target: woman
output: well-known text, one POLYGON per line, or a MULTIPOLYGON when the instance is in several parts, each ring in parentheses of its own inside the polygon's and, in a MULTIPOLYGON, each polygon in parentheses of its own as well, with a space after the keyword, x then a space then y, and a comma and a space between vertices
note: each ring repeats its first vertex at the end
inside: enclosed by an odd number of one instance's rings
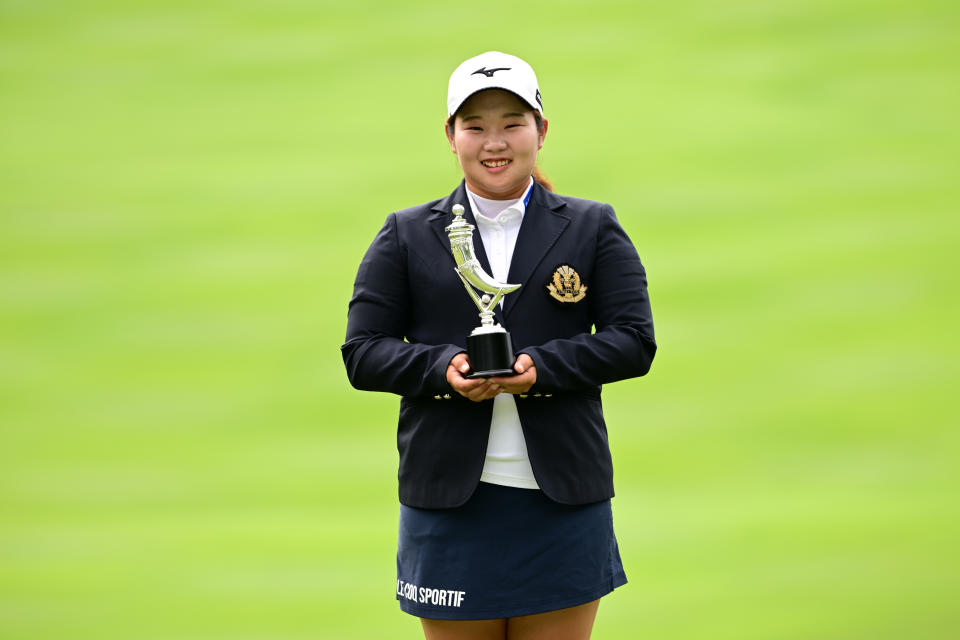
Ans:
POLYGON ((391 214, 368 250, 358 270, 342 352, 351 383, 357 388, 402 395, 398 430, 400 515, 397 596, 402 609, 421 618, 426 638, 589 639, 600 597, 626 582, 611 519, 612 468, 600 398, 602 384, 647 373, 656 348, 643 266, 609 205, 553 194, 534 166, 548 129, 535 72, 522 59, 497 52, 487 52, 462 63, 449 78, 446 135, 465 180, 448 197, 391 214), (523 283, 496 308, 496 320, 510 332, 516 353, 515 375, 472 379, 465 337, 478 323, 478 310, 458 279, 446 229, 456 204, 466 207, 465 219, 476 226, 475 248, 483 268, 501 282, 523 283))

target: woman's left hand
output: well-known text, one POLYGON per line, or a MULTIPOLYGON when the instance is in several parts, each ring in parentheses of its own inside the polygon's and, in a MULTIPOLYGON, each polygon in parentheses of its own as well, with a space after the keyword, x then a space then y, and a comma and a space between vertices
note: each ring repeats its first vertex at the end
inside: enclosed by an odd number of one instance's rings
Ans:
POLYGON ((492 377, 488 380, 502 388, 503 393, 518 394, 526 393, 535 383, 537 379, 536 367, 531 357, 525 353, 521 353, 518 357, 513 368, 519 375, 504 377, 492 377))

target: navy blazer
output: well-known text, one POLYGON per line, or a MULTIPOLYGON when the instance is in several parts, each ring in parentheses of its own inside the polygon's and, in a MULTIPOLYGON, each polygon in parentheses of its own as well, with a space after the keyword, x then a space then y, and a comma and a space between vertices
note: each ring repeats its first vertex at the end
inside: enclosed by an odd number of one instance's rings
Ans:
MULTIPOLYGON (((498 306, 496 320, 510 332, 515 351, 529 354, 537 368, 537 382, 527 394, 515 396, 532 469, 542 492, 557 502, 580 505, 613 497, 612 466, 601 402, 601 384, 643 375, 651 366, 656 346, 644 271, 637 252, 608 204, 553 194, 535 182, 517 239, 507 280, 523 286, 506 296, 502 311, 498 306), (587 292, 578 302, 559 302, 547 290, 557 268, 566 264, 578 273, 587 292)), ((475 403, 452 391, 444 375, 453 355, 465 351, 466 337, 479 323, 478 310, 455 272, 455 263, 444 227, 451 223, 453 204, 464 204, 466 220, 475 224, 463 182, 449 197, 390 214, 359 266, 349 310, 345 345, 341 348, 349 379, 355 388, 402 395, 398 425, 399 497, 402 504, 424 508, 447 508, 465 503, 477 487, 483 466, 492 413, 493 400, 475 403)), ((475 252, 486 272, 491 273, 479 233, 474 233, 475 252)))

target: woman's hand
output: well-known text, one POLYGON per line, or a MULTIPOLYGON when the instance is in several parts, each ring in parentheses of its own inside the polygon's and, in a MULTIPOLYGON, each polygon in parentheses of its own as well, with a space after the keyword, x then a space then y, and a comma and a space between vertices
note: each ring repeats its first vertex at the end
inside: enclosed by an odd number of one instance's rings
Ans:
POLYGON ((502 391, 502 387, 489 379, 481 378, 469 379, 463 376, 471 369, 469 359, 466 353, 459 353, 452 358, 447 368, 446 378, 451 387, 461 395, 474 402, 479 402, 493 398, 502 391))
POLYGON ((468 379, 463 376, 470 371, 470 362, 466 353, 459 353, 452 358, 446 372, 446 378, 451 387, 463 396, 473 401, 478 402, 492 398, 502 392, 513 394, 526 393, 536 382, 537 378, 536 367, 531 357, 523 352, 515 361, 514 368, 518 375, 514 376, 468 379))
POLYGON ((518 357, 513 368, 519 375, 506 377, 492 377, 488 379, 490 383, 497 385, 503 392, 513 394, 519 394, 526 393, 536 383, 537 377, 536 367, 531 357, 525 353, 521 353, 518 357))

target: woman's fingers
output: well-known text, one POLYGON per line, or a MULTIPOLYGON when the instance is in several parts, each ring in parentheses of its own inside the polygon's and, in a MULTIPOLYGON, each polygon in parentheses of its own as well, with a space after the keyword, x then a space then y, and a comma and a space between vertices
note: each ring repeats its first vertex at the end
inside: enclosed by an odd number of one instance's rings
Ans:
POLYGON ((503 390, 498 385, 491 383, 481 378, 482 384, 470 393, 465 395, 470 399, 477 402, 493 398, 503 390))
POLYGON ((537 376, 536 367, 532 359, 529 355, 523 353, 518 356, 513 369, 518 372, 518 375, 507 377, 496 377, 489 379, 500 386, 504 392, 512 394, 519 394, 527 392, 537 381, 537 376))
POLYGON ((459 372, 464 375, 468 373, 470 369, 470 364, 468 355, 464 351, 455 355, 451 360, 449 366, 451 366, 459 372))
POLYGON ((535 367, 531 367, 522 374, 510 377, 503 377, 491 378, 490 380, 499 386, 505 392, 513 394, 525 393, 531 388, 536 381, 536 371, 535 367))
POLYGON ((515 371, 520 374, 535 366, 531 357, 525 353, 521 353, 517 358, 514 367, 515 371))
POLYGON ((502 391, 502 386, 482 378, 471 379, 464 377, 470 370, 469 357, 464 353, 459 353, 452 358, 447 368, 446 377, 449 385, 461 395, 475 402, 480 402, 494 397, 502 391))
POLYGON ((467 381, 476 385, 462 393, 467 398, 477 402, 489 399, 494 397, 501 392, 501 388, 497 385, 492 383, 485 379, 477 379, 467 381))

